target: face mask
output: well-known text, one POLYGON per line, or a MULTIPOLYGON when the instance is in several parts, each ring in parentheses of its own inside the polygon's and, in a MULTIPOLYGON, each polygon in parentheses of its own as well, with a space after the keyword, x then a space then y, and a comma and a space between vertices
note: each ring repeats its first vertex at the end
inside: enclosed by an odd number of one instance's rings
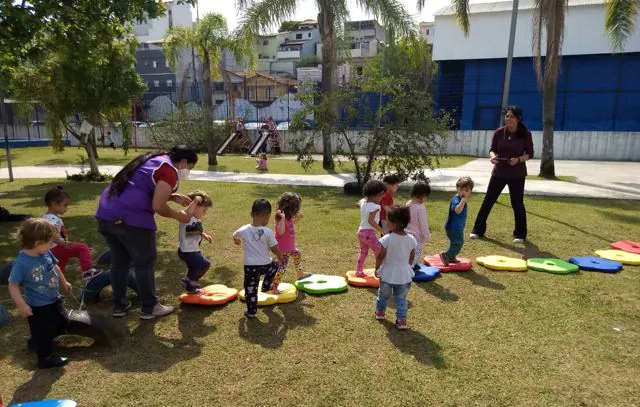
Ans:
POLYGON ((179 179, 181 180, 185 180, 189 178, 190 174, 190 169, 186 168, 184 169, 179 169, 179 179))

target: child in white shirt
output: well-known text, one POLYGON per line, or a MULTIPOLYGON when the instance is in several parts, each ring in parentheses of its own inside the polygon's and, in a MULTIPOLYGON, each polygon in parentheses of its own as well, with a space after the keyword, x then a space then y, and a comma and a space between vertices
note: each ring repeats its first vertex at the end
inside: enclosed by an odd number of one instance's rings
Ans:
POLYGON ((212 199, 208 194, 202 191, 194 191, 187 195, 192 201, 191 205, 195 205, 194 214, 189 223, 179 223, 179 245, 178 256, 187 265, 187 275, 180 280, 189 294, 197 294, 201 293, 199 281, 211 266, 210 260, 201 253, 200 246, 202 238, 211 243, 212 237, 203 231, 202 220, 206 214, 208 209, 212 206, 212 199))
POLYGON ((379 224, 381 207, 379 203, 386 190, 386 186, 382 181, 374 180, 370 180, 364 185, 363 192, 365 197, 358 203, 360 210, 360 223, 357 235, 360 247, 360 252, 356 266, 356 277, 365 277, 364 266, 370 248, 376 256, 381 249, 376 232, 383 232, 379 224))

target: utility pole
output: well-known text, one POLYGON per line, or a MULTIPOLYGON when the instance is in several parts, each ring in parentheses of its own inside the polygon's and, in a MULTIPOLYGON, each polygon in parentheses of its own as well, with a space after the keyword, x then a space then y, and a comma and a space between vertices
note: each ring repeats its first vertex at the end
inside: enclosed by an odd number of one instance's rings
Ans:
POLYGON ((9 174, 9 179, 11 182, 14 181, 14 177, 13 172, 11 160, 10 149, 8 134, 7 120, 5 108, 4 97, 4 93, 2 89, 2 84, 0 81, 0 119, 2 122, 3 132, 4 134, 7 166, 9 174))
POLYGON ((506 67, 505 71, 505 75, 501 109, 500 116, 500 126, 504 126, 504 111, 508 105, 510 86, 514 47, 516 32, 518 8, 519 4, 519 0, 513 0, 511 23, 506 67))

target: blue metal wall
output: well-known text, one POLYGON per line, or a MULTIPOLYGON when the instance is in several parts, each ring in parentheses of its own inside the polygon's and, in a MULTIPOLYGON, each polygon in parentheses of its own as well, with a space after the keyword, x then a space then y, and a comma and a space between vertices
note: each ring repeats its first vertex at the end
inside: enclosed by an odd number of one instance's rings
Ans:
MULTIPOLYGON (((581 131, 640 131, 640 52, 616 55, 567 56, 563 58, 561 75, 558 82, 556 108, 556 130, 581 131)), ((440 61, 437 89, 437 107, 454 111, 460 129, 492 129, 498 127, 506 59, 486 60, 440 61)), ((509 103, 521 106, 524 111, 526 123, 531 130, 542 130, 542 96, 537 87, 532 58, 515 58, 513 66, 509 103)))

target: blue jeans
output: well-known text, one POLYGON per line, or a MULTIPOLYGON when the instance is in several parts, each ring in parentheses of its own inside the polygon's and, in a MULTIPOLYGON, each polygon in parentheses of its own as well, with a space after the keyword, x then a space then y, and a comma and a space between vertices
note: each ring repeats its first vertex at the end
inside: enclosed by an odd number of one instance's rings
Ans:
POLYGON ((408 302, 406 298, 411 287, 411 283, 403 284, 394 284, 386 283, 381 281, 377 296, 376 311, 383 312, 386 310, 389 298, 393 295, 396 306, 396 320, 406 320, 408 309, 408 302))
MULTIPOLYGON (((105 271, 105 272, 90 280, 83 291, 84 292, 85 300, 96 300, 99 298, 100 294, 104 288, 111 285, 111 274, 109 271, 105 271)), ((130 272, 127 284, 130 289, 137 293, 138 292, 136 279, 130 269, 130 272)))
POLYGON ((446 254, 450 260, 455 258, 460 252, 463 246, 464 240, 464 230, 446 230, 447 236, 450 240, 450 244, 446 254))

